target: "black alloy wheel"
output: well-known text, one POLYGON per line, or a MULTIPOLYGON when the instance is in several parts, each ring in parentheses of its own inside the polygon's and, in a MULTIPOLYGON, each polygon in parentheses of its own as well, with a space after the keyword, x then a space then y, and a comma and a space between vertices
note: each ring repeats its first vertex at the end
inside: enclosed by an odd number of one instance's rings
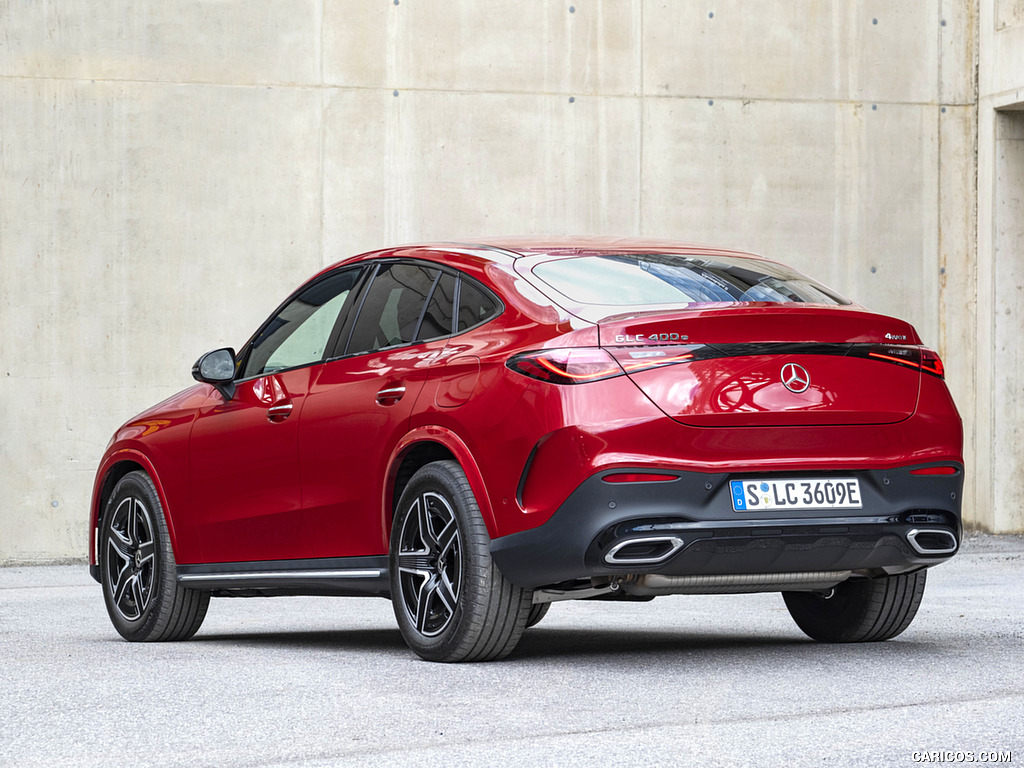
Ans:
POLYGON ((455 615, 461 589, 462 575, 461 539, 454 511, 445 497, 430 490, 414 498, 402 525, 398 558, 400 591, 404 606, 417 632, 426 637, 435 637, 448 627, 455 615))
POLYGON ((156 548, 153 521, 145 500, 135 495, 123 495, 111 512, 107 527, 105 546, 104 586, 111 594, 111 603, 122 619, 128 622, 137 621, 149 605, 155 580, 156 548))

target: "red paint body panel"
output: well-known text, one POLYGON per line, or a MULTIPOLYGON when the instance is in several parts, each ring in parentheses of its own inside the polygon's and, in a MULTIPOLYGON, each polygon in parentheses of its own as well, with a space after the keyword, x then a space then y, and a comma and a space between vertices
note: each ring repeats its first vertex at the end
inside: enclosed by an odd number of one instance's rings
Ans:
MULTIPOLYGON (((192 502, 188 469, 188 439, 197 411, 214 390, 207 384, 197 384, 146 410, 119 428, 108 445, 96 474, 90 517, 90 532, 97 527, 103 506, 104 481, 123 464, 137 464, 146 469, 154 480, 166 509, 183 510, 192 502)), ((199 558, 199 539, 186 520, 176 515, 167 520, 176 554, 199 558)), ((90 562, 95 563, 95 538, 90 535, 90 562)))
POLYGON ((304 409, 300 435, 303 509, 309 520, 313 536, 313 557, 335 557, 380 554, 386 551, 379 514, 380 494, 388 468, 386 459, 408 431, 410 417, 420 398, 422 389, 447 341, 439 341, 324 363, 304 409), (377 402, 379 391, 405 387, 405 393, 396 401, 377 402))
POLYGON ((201 561, 218 562, 311 557, 311 530, 301 503, 298 445, 299 426, 314 367, 263 376, 239 384, 235 395, 229 402, 216 390, 199 409, 189 443, 189 460, 192 490, 189 506, 175 514, 186 521, 199 540, 201 561), (279 422, 269 419, 270 407, 292 403, 291 415, 279 422))
POLYGON ((908 418, 916 409, 921 372, 879 361, 846 357, 784 354, 776 356, 756 356, 696 361, 631 374, 630 378, 668 415, 685 424, 700 427, 759 427, 853 424, 892 424, 908 418), (782 381, 780 372, 787 363, 797 363, 807 371, 810 382, 806 392, 791 392, 782 381))

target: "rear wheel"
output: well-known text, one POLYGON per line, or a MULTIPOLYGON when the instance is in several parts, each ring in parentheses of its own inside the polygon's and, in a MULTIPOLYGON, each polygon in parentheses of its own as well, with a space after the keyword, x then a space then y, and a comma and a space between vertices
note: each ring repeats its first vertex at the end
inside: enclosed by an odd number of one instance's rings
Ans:
POLYGON ((926 571, 922 570, 914 573, 873 579, 853 580, 839 584, 827 595, 797 592, 784 592, 783 596, 789 612, 801 630, 814 640, 837 643, 883 641, 899 635, 907 628, 917 613, 925 589, 926 571))
POLYGON ((105 604, 114 627, 126 639, 132 641, 166 641, 187 639, 196 633, 205 617, 210 597, 209 593, 183 588, 176 580, 176 565, 162 506, 152 479, 141 470, 125 475, 117 484, 106 506, 101 525, 98 556, 105 604))
POLYGON ((460 465, 448 460, 430 463, 416 472, 402 494, 394 517, 390 546, 391 593, 394 610, 402 634, 409 647, 424 659, 445 662, 498 660, 511 653, 525 628, 532 603, 532 591, 518 588, 506 580, 493 562, 489 552, 490 539, 475 498, 460 465))

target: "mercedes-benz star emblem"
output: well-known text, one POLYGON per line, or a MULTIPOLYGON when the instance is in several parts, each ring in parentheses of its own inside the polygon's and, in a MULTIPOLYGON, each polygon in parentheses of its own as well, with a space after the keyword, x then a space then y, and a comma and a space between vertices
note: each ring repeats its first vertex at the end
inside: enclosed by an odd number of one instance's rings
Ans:
POLYGON ((787 389, 795 393, 802 393, 808 389, 810 381, 807 371, 800 365, 793 363, 789 363, 782 368, 781 377, 782 382, 787 389))

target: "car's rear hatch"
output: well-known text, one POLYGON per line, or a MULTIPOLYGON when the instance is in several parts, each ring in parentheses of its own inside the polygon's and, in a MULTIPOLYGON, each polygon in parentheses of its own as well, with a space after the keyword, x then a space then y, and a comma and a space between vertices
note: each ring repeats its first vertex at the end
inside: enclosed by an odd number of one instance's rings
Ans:
POLYGON ((763 303, 609 316, 598 323, 600 344, 614 355, 634 383, 667 415, 684 424, 703 427, 744 427, 853 424, 874 425, 900 422, 915 413, 920 385, 920 339, 908 323, 853 307, 797 306, 763 303))

